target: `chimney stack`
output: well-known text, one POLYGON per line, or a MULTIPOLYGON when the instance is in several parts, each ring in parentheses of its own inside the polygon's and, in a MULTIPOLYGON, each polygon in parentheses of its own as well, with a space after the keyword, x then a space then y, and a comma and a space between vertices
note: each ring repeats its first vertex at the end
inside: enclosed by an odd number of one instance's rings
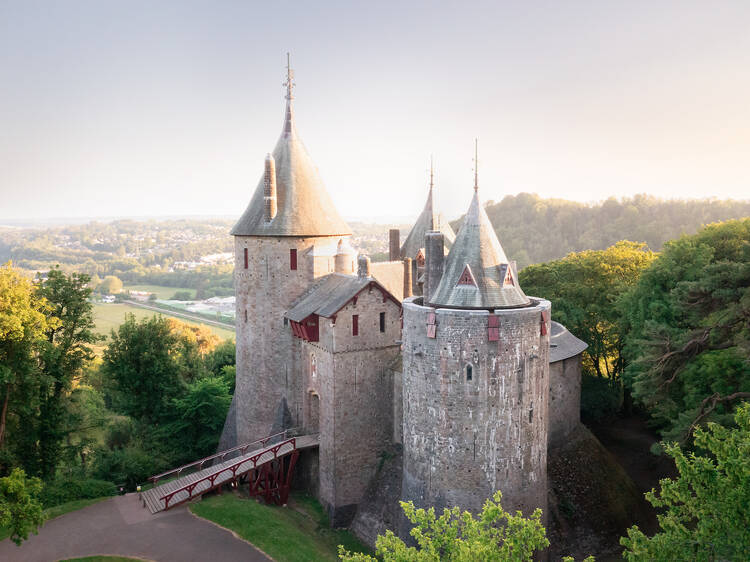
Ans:
POLYGON ((444 251, 444 235, 438 231, 428 231, 425 235, 425 256, 424 287, 423 291, 424 305, 430 302, 432 294, 437 289, 443 274, 445 256, 444 251))
POLYGON ((412 296, 412 259, 407 257, 403 261, 403 297, 404 299, 412 296))
POLYGON ((389 261, 398 261, 400 258, 400 233, 399 229, 389 229, 389 261))
POLYGON ((361 254, 358 258, 358 278, 366 278, 371 276, 370 268, 371 264, 371 260, 367 255, 361 254))
POLYGON ((272 155, 268 153, 265 160, 264 189, 264 194, 265 210, 264 217, 266 222, 270 222, 277 215, 277 203, 276 180, 275 161, 272 155))

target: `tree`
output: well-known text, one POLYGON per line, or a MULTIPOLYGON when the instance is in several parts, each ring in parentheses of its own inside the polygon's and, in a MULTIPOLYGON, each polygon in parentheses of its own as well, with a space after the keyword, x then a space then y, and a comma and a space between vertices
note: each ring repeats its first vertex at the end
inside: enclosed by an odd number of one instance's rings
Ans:
POLYGON ((0 478, 0 526, 11 531, 10 539, 18 545, 28 538, 30 531, 36 534, 38 527, 45 521, 41 503, 39 502, 38 497, 42 490, 42 482, 37 478, 27 478, 23 469, 14 468, 9 476, 0 478))
POLYGON ((115 409, 146 424, 157 423, 165 418, 172 406, 172 400, 183 393, 184 383, 180 376, 180 367, 173 356, 177 341, 177 337, 173 332, 167 319, 157 315, 137 322, 134 315, 129 314, 116 332, 112 331, 110 343, 104 351, 102 369, 105 376, 112 384, 115 409))
POLYGON ((564 325, 574 334, 589 345, 584 353, 583 368, 586 374, 617 381, 624 367, 621 351, 623 343, 623 335, 619 321, 620 313, 616 305, 618 299, 626 290, 637 282, 642 272, 653 260, 655 256, 644 244, 625 241, 621 241, 605 250, 572 253, 562 259, 528 267, 521 271, 519 282, 527 294, 543 297, 551 301, 553 318, 564 325))
POLYGON ((37 296, 48 303, 46 339, 41 348, 41 375, 39 389, 39 415, 34 421, 30 420, 27 430, 36 427, 38 439, 39 473, 45 479, 52 476, 59 460, 62 442, 70 429, 65 428, 65 401, 74 381, 81 377, 85 363, 93 358, 94 354, 91 345, 102 339, 94 332, 95 324, 92 305, 89 300, 91 292, 89 275, 74 273, 68 276, 57 268, 49 271, 47 279, 37 287, 37 296))
POLYGON ((738 428, 731 429, 709 422, 707 431, 698 427, 695 432, 695 445, 708 452, 706 456, 693 453, 687 454, 675 443, 664 446, 667 452, 674 459, 679 475, 674 479, 663 479, 660 483, 661 489, 659 493, 653 490, 645 495, 648 501, 662 512, 657 515, 661 531, 648 538, 636 525, 628 530, 628 535, 620 540, 625 549, 624 556, 629 561, 716 560, 747 560, 750 553, 750 432, 750 404, 746 403, 737 408, 734 418, 738 428))
POLYGON ((31 281, 21 275, 9 262, 0 268, 0 387, 2 391, 2 406, 0 412, 0 450, 5 443, 7 419, 13 398, 25 390, 27 396, 21 397, 15 403, 21 407, 28 407, 30 400, 28 393, 34 378, 38 375, 36 359, 37 347, 47 327, 47 321, 45 317, 46 303, 35 295, 31 281))
MULTIPOLYGON (((436 516, 434 508, 427 509, 416 509, 412 502, 401 502, 405 515, 415 526, 410 533, 416 542, 417 547, 409 547, 390 530, 376 539, 376 554, 385 561, 422 561, 426 562, 451 561, 520 561, 531 560, 535 551, 550 546, 541 522, 542 510, 536 509, 530 518, 524 518, 520 512, 515 515, 505 512, 501 506, 501 494, 499 490, 492 498, 486 501, 480 514, 476 516, 467 511, 461 512, 459 508, 445 509, 440 517, 436 516)), ((349 552, 339 545, 339 555, 342 560, 361 562, 376 560, 368 555, 349 552)))
POLYGON ((123 288, 123 284, 121 280, 117 277, 112 275, 107 275, 97 287, 97 291, 102 294, 118 294, 122 292, 123 288))
POLYGON ((636 285, 622 298, 620 309, 627 333, 623 352, 629 363, 624 376, 625 384, 632 389, 633 398, 645 407, 666 438, 686 441, 695 425, 705 419, 731 424, 731 410, 740 400, 750 398, 750 301, 750 219, 710 225, 694 236, 685 236, 667 244, 663 252, 643 274, 636 285))

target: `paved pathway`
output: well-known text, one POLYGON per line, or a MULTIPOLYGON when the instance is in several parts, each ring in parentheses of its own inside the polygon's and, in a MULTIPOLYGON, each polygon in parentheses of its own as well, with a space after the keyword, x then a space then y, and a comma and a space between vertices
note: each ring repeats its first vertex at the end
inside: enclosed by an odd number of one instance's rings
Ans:
POLYGON ((7 562, 53 562, 61 559, 104 554, 136 557, 161 562, 184 562, 201 561, 218 562, 233 561, 268 562, 269 558, 249 543, 237 538, 231 533, 190 513, 186 505, 152 515, 143 506, 135 493, 106 500, 48 521, 40 530, 38 535, 33 535, 19 547, 7 539, 0 543, 0 560, 7 562))

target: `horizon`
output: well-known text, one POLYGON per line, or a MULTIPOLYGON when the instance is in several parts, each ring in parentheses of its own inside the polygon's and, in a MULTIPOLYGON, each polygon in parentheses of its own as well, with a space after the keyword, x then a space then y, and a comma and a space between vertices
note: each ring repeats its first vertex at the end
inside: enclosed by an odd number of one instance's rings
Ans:
POLYGON ((6 221, 111 216, 113 204, 122 216, 186 216, 201 208, 209 216, 240 216, 262 175, 263 159, 275 143, 282 125, 286 52, 293 54, 297 126, 342 217, 417 216, 426 198, 430 155, 436 156, 436 202, 446 216, 459 217, 468 205, 473 177, 473 138, 479 137, 479 182, 483 202, 522 192, 586 203, 647 193, 659 198, 747 198, 750 191, 750 38, 743 23, 750 21, 750 4, 723 2, 721 11, 700 2, 635 3, 606 7, 590 3, 541 7, 482 2, 458 8, 418 2, 396 8, 330 3, 316 5, 180 2, 101 4, 82 1, 59 4, 4 3, 0 8, 0 77, 5 85, 0 97, 0 189, 6 221))

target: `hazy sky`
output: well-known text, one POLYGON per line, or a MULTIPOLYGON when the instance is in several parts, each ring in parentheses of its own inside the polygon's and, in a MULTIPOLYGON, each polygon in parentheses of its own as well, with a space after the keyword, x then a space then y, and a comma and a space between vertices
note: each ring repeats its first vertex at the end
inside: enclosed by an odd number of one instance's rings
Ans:
POLYGON ((341 213, 347 217, 416 216, 425 198, 430 153, 435 155, 438 199, 451 218, 465 211, 471 195, 473 139, 479 137, 481 193, 485 201, 524 191, 582 201, 646 192, 665 197, 750 197, 750 3, 746 1, 503 2, 267 1, 16 1, 0 0, 0 218, 62 217, 112 215, 241 214, 261 175, 264 155, 273 148, 282 127, 285 54, 289 49, 296 75, 297 127, 341 213))

